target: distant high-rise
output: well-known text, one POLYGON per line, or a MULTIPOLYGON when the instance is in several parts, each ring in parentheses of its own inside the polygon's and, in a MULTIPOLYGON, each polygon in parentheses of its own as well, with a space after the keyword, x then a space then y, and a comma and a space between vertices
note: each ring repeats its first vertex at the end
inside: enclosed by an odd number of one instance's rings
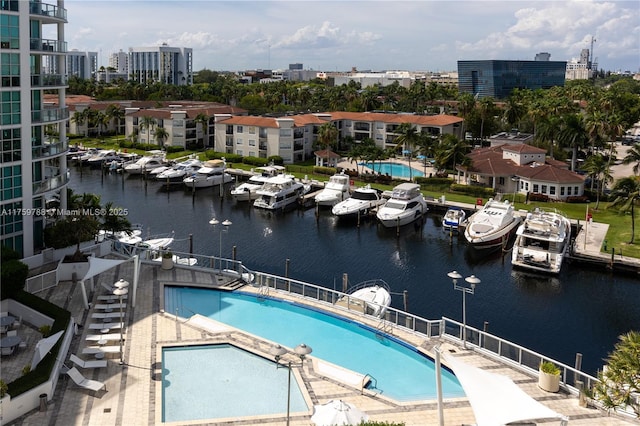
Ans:
POLYGON ((2 58, 1 76, 0 141, 2 159, 0 166, 2 178, 0 182, 0 244, 15 250, 22 257, 32 256, 44 246, 43 237, 46 218, 42 213, 46 207, 46 200, 58 199, 61 209, 67 208, 67 163, 66 156, 68 149, 66 126, 69 115, 65 102, 67 44, 64 39, 64 27, 67 21, 67 14, 63 0, 57 0, 47 4, 36 1, 0 1, 0 19, 2 23, 0 34, 0 51, 2 58), (53 102, 45 102, 45 93, 55 98, 53 102), (46 38, 42 34, 54 34, 46 38))
POLYGON ((303 64, 301 63, 295 63, 293 64, 289 64, 289 70, 303 70, 303 64))
POLYGON ((568 80, 585 80, 590 79, 593 75, 593 71, 591 68, 590 54, 589 49, 582 49, 580 55, 579 59, 574 59, 568 62, 567 63, 565 78, 568 80))
POLYGON ((531 61, 488 60, 458 61, 458 72, 459 92, 464 93, 469 93, 479 98, 488 97, 499 99, 506 99, 514 89, 547 89, 554 86, 564 86, 565 78, 566 61, 548 61, 543 60, 531 61))
POLYGON ((545 52, 539 52, 541 53, 537 53, 534 59, 536 61, 549 61, 551 56, 549 53, 545 52))
POLYGON ((67 76, 75 76, 84 79, 94 79, 98 70, 98 56, 97 52, 82 52, 77 50, 73 50, 67 53, 67 76))
POLYGON ((128 74, 128 53, 124 52, 121 49, 119 52, 111 54, 109 58, 109 67, 113 68, 117 73, 124 74, 128 74))
POLYGON ((191 48, 181 48, 173 47, 163 44, 162 46, 150 47, 129 48, 128 59, 128 78, 142 84, 157 82, 176 85, 190 85, 193 81, 193 54, 191 48))

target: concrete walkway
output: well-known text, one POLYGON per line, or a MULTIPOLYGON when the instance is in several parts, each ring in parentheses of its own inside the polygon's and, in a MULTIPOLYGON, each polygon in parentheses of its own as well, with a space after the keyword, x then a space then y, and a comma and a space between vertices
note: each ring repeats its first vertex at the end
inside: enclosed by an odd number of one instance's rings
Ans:
MULTIPOLYGON (((222 283, 217 274, 182 267, 164 271, 158 264, 142 264, 137 304, 133 307, 130 300, 127 309, 124 354, 125 365, 119 365, 119 353, 108 358, 108 368, 81 371, 88 378, 105 382, 108 390, 95 393, 79 388, 65 376, 59 381, 55 394, 46 412, 34 412, 16 421, 15 425, 110 425, 162 425, 161 349, 164 345, 216 343, 228 342, 271 359, 269 352, 272 343, 240 331, 204 329, 162 311, 162 284, 197 284, 214 287, 222 283)), ((438 412, 436 401, 399 402, 356 388, 336 377, 317 371, 312 362, 307 361, 303 368, 294 367, 310 405, 309 412, 292 413, 290 425, 309 426, 313 405, 339 399, 352 403, 367 413, 372 421, 401 422, 408 426, 438 425, 438 412)), ((579 407, 577 397, 563 392, 552 394, 538 389, 536 378, 477 353, 438 339, 429 339, 395 329, 394 335, 428 352, 439 343, 443 351, 460 358, 465 362, 509 377, 531 396, 552 409, 571 418, 570 425, 624 425, 633 423, 591 408, 579 407)), ((85 346, 93 309, 85 311, 82 306, 82 298, 79 287, 68 283, 63 283, 38 295, 70 310, 84 327, 72 342, 71 353, 80 354, 85 346)), ((444 425, 475 424, 473 412, 466 398, 444 401, 444 425)), ((283 413, 279 415, 236 419, 222 419, 172 424, 259 425, 285 425, 287 416, 283 413)), ((126 262, 98 276, 91 300, 96 304, 98 295, 105 292, 99 282, 112 283, 121 278, 132 281, 133 267, 132 262, 126 262)), ((371 320, 334 308, 336 313, 347 314, 364 323, 371 320)), ((4 378, 8 362, 2 361, 2 374, 4 378)), ((245 286, 242 291, 258 291, 253 287, 245 286)), ((272 292, 271 296, 290 297, 272 292)), ((547 420, 539 423, 558 424, 547 420)), ((303 304, 310 302, 295 299, 303 304)))

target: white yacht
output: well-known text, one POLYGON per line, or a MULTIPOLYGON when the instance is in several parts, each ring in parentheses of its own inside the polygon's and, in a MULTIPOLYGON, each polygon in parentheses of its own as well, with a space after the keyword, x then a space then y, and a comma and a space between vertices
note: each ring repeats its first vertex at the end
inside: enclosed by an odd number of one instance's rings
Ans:
POLYGON ((178 163, 169 169, 155 176, 157 180, 167 184, 173 184, 182 183, 185 177, 194 173, 204 165, 200 160, 193 158, 186 160, 178 163))
POLYGON ((115 160, 119 160, 121 158, 115 150, 100 150, 99 152, 92 156, 87 159, 86 162, 89 166, 94 167, 101 167, 104 163, 108 163, 115 160))
POLYGON ((232 176, 225 172, 226 168, 226 162, 223 160, 208 160, 194 173, 191 174, 184 177, 183 182, 188 188, 199 188, 216 186, 222 184, 227 183, 232 181, 232 176))
POLYGON ((389 285, 383 279, 376 279, 362 282, 347 290, 348 294, 337 300, 336 305, 346 307, 351 310, 356 310, 379 318, 383 317, 387 309, 391 303, 391 294, 389 285))
POLYGON ((571 236, 571 225, 569 220, 561 214, 554 212, 549 212, 537 209, 527 214, 526 218, 516 231, 516 238, 512 252, 512 264, 517 267, 556 274, 560 272, 564 257, 568 249, 571 236))
POLYGON ((515 231, 521 220, 516 214, 513 206, 508 200, 502 201, 497 201, 490 198, 483 208, 471 215, 466 224, 464 235, 468 242, 474 247, 480 249, 504 246, 515 231))
POLYGON ((133 163, 125 165, 123 170, 127 173, 134 175, 145 173, 155 169, 162 166, 166 166, 166 161, 165 156, 163 151, 157 150, 152 150, 154 151, 149 151, 147 155, 143 156, 133 163))
POLYGON ((343 172, 331 176, 328 182, 326 182, 324 187, 315 197, 315 201, 318 206, 333 206, 339 202, 347 199, 350 195, 350 177, 343 172))
POLYGON ((464 210, 458 207, 449 207, 444 216, 442 220, 442 228, 446 231, 457 232, 465 220, 466 214, 464 210))
POLYGON ((261 188, 257 190, 258 199, 256 198, 253 205, 256 207, 271 210, 280 210, 297 202, 301 196, 307 192, 308 188, 300 182, 296 181, 294 177, 290 175, 280 175, 269 178, 261 188))
POLYGON ((97 237, 97 241, 100 242, 104 240, 105 238, 114 239, 122 243, 129 244, 137 244, 142 242, 142 226, 138 224, 139 225, 132 225, 131 230, 129 231, 122 231, 114 232, 106 230, 99 230, 97 237))
POLYGON ((338 217, 353 217, 359 214, 367 214, 372 210, 385 203, 387 200, 382 197, 382 191, 373 188, 369 185, 355 189, 350 197, 338 203, 332 207, 332 214, 338 217))
POLYGON ((411 183, 402 183, 394 188, 388 201, 378 209, 376 216, 381 223, 386 227, 393 227, 402 226, 411 223, 420 218, 427 213, 428 209, 427 203, 420 191, 420 185, 411 183))
POLYGON ((230 192, 236 201, 249 201, 258 198, 257 190, 261 188, 268 179, 283 173, 286 168, 283 166, 273 165, 255 168, 258 172, 250 177, 247 181, 232 189, 230 192))

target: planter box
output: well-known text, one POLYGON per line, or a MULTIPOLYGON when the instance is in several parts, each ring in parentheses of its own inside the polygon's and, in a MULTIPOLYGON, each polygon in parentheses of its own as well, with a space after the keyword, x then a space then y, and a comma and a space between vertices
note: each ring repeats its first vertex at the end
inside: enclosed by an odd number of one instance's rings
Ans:
POLYGON ((559 391, 560 375, 556 375, 543 372, 544 371, 539 371, 539 375, 538 386, 543 390, 550 392, 554 392, 554 393, 559 391))
POLYGON ((56 272, 56 277, 57 281, 72 281, 75 273, 75 278, 78 280, 82 279, 85 276, 89 269, 89 263, 88 259, 78 262, 65 262, 64 257, 59 263, 56 272))
POLYGON ((163 256, 161 265, 162 269, 166 270, 170 270, 174 267, 174 263, 173 258, 164 258, 163 256))

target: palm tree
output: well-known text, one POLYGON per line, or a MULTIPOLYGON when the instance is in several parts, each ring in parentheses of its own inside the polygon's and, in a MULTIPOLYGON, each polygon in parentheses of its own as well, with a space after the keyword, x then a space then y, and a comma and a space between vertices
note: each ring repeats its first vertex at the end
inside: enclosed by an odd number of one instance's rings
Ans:
POLYGON ((464 140, 458 139, 455 135, 447 134, 442 137, 442 142, 438 151, 437 159, 440 167, 445 167, 451 163, 454 173, 458 164, 463 164, 470 147, 468 143, 464 140))
POLYGON ((107 118, 107 124, 113 120, 114 122, 116 134, 119 134, 121 123, 124 118, 125 114, 123 109, 119 105, 115 104, 109 104, 105 110, 105 114, 107 118))
POLYGON ((403 155, 405 151, 409 151, 409 169, 410 175, 409 177, 412 181, 411 155, 415 145, 419 139, 419 134, 416 128, 410 123, 403 123, 396 129, 396 133, 400 135, 393 140, 396 144, 395 149, 402 147, 403 155))
POLYGON ((608 207, 618 209, 620 213, 625 213, 630 212, 631 216, 631 237, 629 244, 634 244, 635 228, 635 205, 640 199, 640 177, 635 176, 618 179, 612 189, 612 193, 615 197, 614 201, 608 207))
POLYGON ((462 134, 465 135, 465 123, 470 114, 473 112, 476 106, 476 99, 472 94, 468 93, 461 93, 458 98, 458 112, 461 117, 465 120, 462 124, 462 134))
POLYGON ((208 145, 208 140, 209 120, 209 116, 203 113, 198 113, 194 119, 195 124, 200 124, 203 132, 203 139, 202 146, 203 148, 208 145))
POLYGON ((633 163, 635 163, 632 170, 636 176, 640 171, 640 144, 636 143, 628 150, 626 155, 621 162, 626 165, 633 163))
POLYGON ((590 139, 584 123, 582 116, 578 114, 569 114, 563 117, 563 122, 558 137, 558 141, 561 146, 570 147, 572 151, 571 168, 572 172, 576 170, 576 166, 578 150, 586 145, 590 139))
POLYGON ((592 190, 594 182, 597 182, 596 192, 597 196, 595 209, 597 210, 599 206, 600 196, 603 188, 603 184, 610 182, 613 178, 609 171, 609 166, 607 161, 603 155, 599 154, 595 154, 587 158, 583 166, 583 168, 592 179, 591 188, 592 190))
POLYGON ((156 119, 150 116, 144 116, 140 118, 139 124, 139 128, 140 128, 147 131, 147 144, 151 144, 150 140, 151 130, 155 127, 156 123, 156 119))
MULTIPOLYGON (((72 120, 76 123, 76 129, 77 131, 79 126, 83 126, 86 122, 88 117, 88 109, 86 109, 82 111, 75 111, 71 119, 72 120)), ((87 134, 87 133, 86 129, 85 130, 84 135, 86 138, 87 134)))
POLYGON ((327 167, 329 163, 329 153, 332 146, 336 144, 338 135, 338 131, 336 127, 331 122, 327 122, 321 126, 318 131, 318 136, 317 143, 326 151, 327 159, 327 167))
POLYGON ((481 140, 484 140, 484 130, 485 122, 495 115, 495 106, 494 99, 490 97, 480 99, 478 109, 481 120, 481 125, 480 136, 481 140))
POLYGON ((125 216, 121 214, 117 214, 121 209, 114 206, 113 202, 109 202, 105 204, 103 211, 106 213, 102 218, 102 227, 103 229, 112 233, 121 232, 126 232, 129 234, 133 232, 130 221, 125 216))
POLYGON ((164 142, 170 134, 162 127, 157 127, 155 131, 155 137, 157 142, 159 146, 164 146, 164 142))

